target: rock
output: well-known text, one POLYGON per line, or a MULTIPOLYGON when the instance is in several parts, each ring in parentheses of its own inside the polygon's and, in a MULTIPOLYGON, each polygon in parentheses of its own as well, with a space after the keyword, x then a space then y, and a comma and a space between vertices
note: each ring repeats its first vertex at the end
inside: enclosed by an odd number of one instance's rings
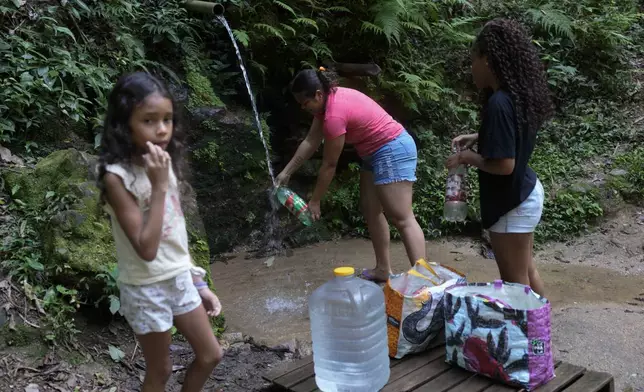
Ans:
POLYGON ((594 187, 590 184, 586 182, 577 182, 570 185, 569 188, 570 191, 580 194, 586 194, 593 191, 594 187))
POLYGON ((628 173, 628 171, 623 169, 613 169, 609 174, 614 177, 622 177, 627 175, 628 173))
POLYGON ((25 387, 25 392, 39 392, 40 390, 39 385, 31 383, 25 387))
POLYGON ((111 269, 116 262, 110 225, 99 205, 99 191, 95 185, 96 175, 94 168, 97 161, 97 157, 72 149, 68 149, 55 152, 44 158, 34 168, 25 168, 19 171, 8 171, 4 173, 5 180, 10 187, 17 189, 14 198, 20 199, 36 210, 43 211, 47 208, 57 210, 50 222, 40 228, 45 252, 45 258, 49 263, 59 265, 57 280, 64 284, 74 284, 85 278, 95 282, 96 273, 104 272, 105 268, 111 269))
POLYGON ((11 163, 16 165, 23 166, 24 164, 23 160, 17 156, 13 155, 9 149, 0 145, 0 161, 6 162, 7 163, 11 163))
POLYGON ((215 93, 210 80, 205 76, 203 71, 200 67, 198 61, 192 61, 188 58, 184 63, 187 83, 191 91, 188 98, 188 108, 209 107, 217 107, 222 108, 226 106, 215 93))
POLYGON ((242 342, 245 342, 244 335, 240 332, 232 332, 230 333, 226 333, 222 335, 222 340, 224 340, 231 344, 242 342))
POLYGON ((297 339, 292 339, 288 341, 273 347, 271 349, 276 351, 280 351, 293 353, 297 357, 302 357, 310 355, 312 352, 310 345, 302 342, 297 339))

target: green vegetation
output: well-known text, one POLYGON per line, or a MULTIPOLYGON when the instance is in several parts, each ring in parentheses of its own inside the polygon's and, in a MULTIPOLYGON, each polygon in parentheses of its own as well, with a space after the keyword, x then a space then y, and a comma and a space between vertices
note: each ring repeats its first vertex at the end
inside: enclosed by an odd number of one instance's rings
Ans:
POLYGON ((638 147, 626 153, 621 154, 615 159, 614 166, 614 171, 611 172, 611 183, 623 196, 627 200, 640 205, 644 202, 644 148, 638 147))
MULTIPOLYGON (((67 152, 53 153, 46 162, 40 159, 68 143, 90 154, 98 141, 106 94, 120 73, 145 68, 163 77, 189 112, 227 108, 225 120, 211 114, 189 131, 194 183, 209 241, 189 227, 195 260, 207 267, 209 250, 222 251, 247 241, 253 230, 258 230, 269 207, 265 191, 270 187, 263 150, 251 116, 241 108, 249 105, 234 51, 222 26, 209 18, 187 13, 178 0, 160 0, 155 2, 74 0, 30 2, 11 0, 0 4, 0 143, 38 166, 18 174, 12 169, 3 170, 0 210, 10 218, 0 226, 4 240, 0 247, 1 266, 21 282, 26 281, 34 300, 44 308, 49 325, 44 337, 55 343, 74 333, 73 315, 80 304, 109 308, 113 313, 119 308, 108 222, 97 216, 95 188, 76 167, 55 162, 67 152)), ((461 231, 463 227, 441 221, 445 175, 443 165, 452 136, 477 129, 478 110, 469 72, 469 44, 484 21, 501 16, 517 18, 530 28, 545 64, 557 107, 557 117, 541 131, 532 164, 546 187, 547 199, 538 241, 559 240, 581 233, 603 214, 605 192, 590 181, 595 173, 614 170, 605 184, 630 201, 642 201, 644 151, 631 147, 641 139, 641 67, 644 37, 642 13, 636 0, 590 0, 428 1, 388 0, 360 1, 232 0, 226 15, 241 46, 260 108, 274 135, 291 129, 273 117, 292 109, 285 87, 298 69, 334 62, 375 63, 383 69, 378 77, 344 81, 372 95, 421 140, 415 209, 428 238, 461 231)), ((337 178, 323 206, 326 227, 319 231, 327 234, 367 233, 358 206, 357 165, 351 164, 337 178)), ((478 218, 476 174, 470 170, 470 219, 474 227, 478 218)))

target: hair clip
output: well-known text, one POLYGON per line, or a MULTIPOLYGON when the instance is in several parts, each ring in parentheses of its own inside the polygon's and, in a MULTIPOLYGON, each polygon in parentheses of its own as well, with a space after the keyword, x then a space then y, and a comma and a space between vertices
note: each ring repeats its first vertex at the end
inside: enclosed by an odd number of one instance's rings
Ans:
POLYGON ((327 71, 325 70, 327 69, 322 66, 320 66, 319 69, 320 73, 321 72, 327 71))

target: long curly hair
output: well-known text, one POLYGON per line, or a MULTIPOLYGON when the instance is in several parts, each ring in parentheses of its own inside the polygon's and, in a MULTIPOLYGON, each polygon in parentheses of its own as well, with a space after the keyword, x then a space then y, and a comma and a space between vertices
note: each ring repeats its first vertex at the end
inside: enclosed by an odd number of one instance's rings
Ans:
POLYGON ((134 72, 123 76, 117 81, 108 98, 108 106, 103 128, 98 162, 97 185, 100 191, 101 204, 105 202, 105 187, 103 179, 106 173, 106 165, 119 163, 130 165, 135 154, 139 153, 133 142, 129 122, 132 114, 136 107, 152 94, 159 94, 165 98, 171 100, 173 108, 173 135, 167 147, 167 151, 171 157, 174 171, 178 181, 183 178, 184 153, 185 149, 185 135, 177 105, 163 82, 147 72, 134 72))
MULTIPOLYGON (((473 53, 479 57, 486 56, 489 67, 499 83, 501 89, 508 92, 513 100, 519 129, 534 133, 552 116, 554 110, 543 66, 539 58, 538 53, 529 36, 520 23, 507 19, 494 19, 486 24, 478 35, 473 46, 473 53)), ((482 115, 485 116, 485 106, 492 91, 485 91, 482 97, 482 115)))

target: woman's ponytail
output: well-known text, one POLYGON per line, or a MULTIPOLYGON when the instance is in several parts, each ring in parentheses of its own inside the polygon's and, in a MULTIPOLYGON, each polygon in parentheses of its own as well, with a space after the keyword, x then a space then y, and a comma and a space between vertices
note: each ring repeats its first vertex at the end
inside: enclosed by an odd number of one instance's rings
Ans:
POLYGON ((324 67, 319 67, 316 72, 322 86, 322 90, 325 94, 329 94, 334 91, 337 86, 339 85, 338 80, 338 75, 332 70, 328 69, 324 67))
POLYGON ((339 84, 338 81, 338 75, 332 70, 322 67, 316 69, 308 69, 300 71, 295 77, 291 83, 291 92, 294 94, 303 94, 308 97, 313 97, 318 89, 327 95, 335 91, 339 84))

